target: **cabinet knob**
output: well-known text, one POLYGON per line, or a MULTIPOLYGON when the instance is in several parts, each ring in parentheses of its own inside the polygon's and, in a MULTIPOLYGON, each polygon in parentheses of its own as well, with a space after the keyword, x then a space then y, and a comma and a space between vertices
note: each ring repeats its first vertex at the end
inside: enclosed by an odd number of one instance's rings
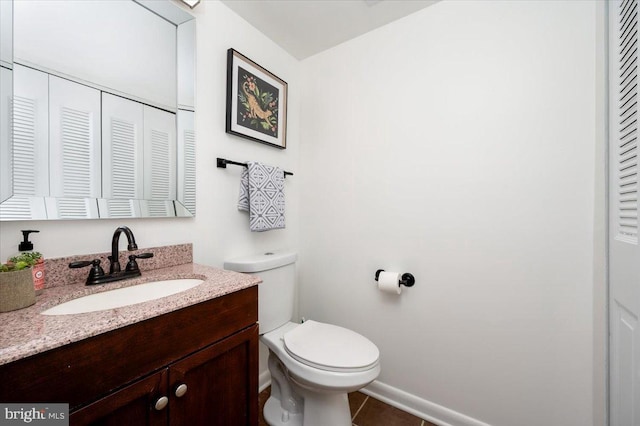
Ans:
POLYGON ((169 401, 169 400, 166 396, 162 396, 155 402, 154 406, 155 410, 160 411, 164 409, 167 405, 169 401))
POLYGON ((177 397, 181 397, 185 395, 187 391, 187 386, 186 384, 182 384, 178 386, 177 387, 175 391, 175 396, 177 397))

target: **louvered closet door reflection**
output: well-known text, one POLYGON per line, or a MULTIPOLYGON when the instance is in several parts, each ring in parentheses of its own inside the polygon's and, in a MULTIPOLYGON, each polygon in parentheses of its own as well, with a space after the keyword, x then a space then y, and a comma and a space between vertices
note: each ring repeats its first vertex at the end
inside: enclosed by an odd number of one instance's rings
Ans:
POLYGON ((110 199, 122 199, 127 200, 143 198, 143 148, 144 108, 143 104, 102 92, 102 172, 103 197, 110 199))
POLYGON ((178 110, 178 120, 178 181, 180 184, 178 188, 178 200, 193 214, 195 214, 196 202, 195 165, 195 133, 194 112, 190 111, 178 110))
POLYGON ((50 160, 51 196, 56 197, 83 198, 99 198, 101 193, 100 106, 100 92, 92 88, 53 76, 49 76, 50 114, 50 160))
POLYGON ((49 118, 48 114, 49 92, 48 74, 15 64, 14 69, 13 137, 13 195, 24 196, 35 196, 40 197, 49 195, 49 118))
POLYGON ((13 114, 11 113, 13 88, 13 73, 11 69, 0 66, 0 152, 5 154, 0 156, 0 204, 13 194, 12 159, 10 154, 12 147, 8 145, 12 139, 12 124, 10 121, 13 114))
POLYGON ((148 200, 175 200, 177 191, 176 176, 176 115, 162 110, 144 105, 144 198, 148 200))

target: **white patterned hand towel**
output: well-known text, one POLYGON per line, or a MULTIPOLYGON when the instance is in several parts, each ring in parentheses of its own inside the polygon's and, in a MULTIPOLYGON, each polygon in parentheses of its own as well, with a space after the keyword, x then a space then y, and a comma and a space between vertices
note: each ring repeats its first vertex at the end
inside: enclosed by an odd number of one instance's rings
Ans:
POLYGON ((250 230, 259 232, 268 230, 285 228, 284 173, 282 169, 257 162, 248 162, 248 167, 243 169, 241 180, 238 204, 238 210, 249 211, 250 230))

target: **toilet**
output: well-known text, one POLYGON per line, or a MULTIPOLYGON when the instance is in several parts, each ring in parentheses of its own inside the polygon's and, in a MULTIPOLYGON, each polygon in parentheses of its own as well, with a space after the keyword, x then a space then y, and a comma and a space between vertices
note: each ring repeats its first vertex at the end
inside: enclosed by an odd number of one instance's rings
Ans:
POLYGON ((296 252, 279 252, 232 259, 224 262, 224 269, 258 275, 263 281, 258 287, 259 328, 260 340, 269 350, 268 366, 271 377, 271 395, 264 407, 264 417, 269 425, 306 426, 351 426, 351 417, 347 394, 365 386, 377 378, 380 372, 378 347, 365 337, 349 329, 312 320, 301 323, 292 322, 295 290, 295 264, 297 257, 296 252))

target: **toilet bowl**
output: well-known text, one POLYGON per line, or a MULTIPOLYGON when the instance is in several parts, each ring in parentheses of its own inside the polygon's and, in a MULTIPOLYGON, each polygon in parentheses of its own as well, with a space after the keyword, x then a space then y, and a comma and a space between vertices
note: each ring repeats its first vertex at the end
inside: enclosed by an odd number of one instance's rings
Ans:
POLYGON ((377 378, 380 372, 379 352, 376 346, 366 338, 348 329, 328 324, 312 321, 308 321, 302 324, 289 323, 261 336, 260 341, 268 347, 270 352, 269 367, 272 374, 272 392, 273 402, 265 405, 264 418, 271 425, 338 426, 351 424, 351 415, 348 404, 347 394, 362 388, 377 378), (273 386, 274 381, 279 383, 273 386), (278 371, 275 375, 274 368, 278 371))
POLYGON ((362 335, 346 328, 311 320, 300 323, 292 322, 295 281, 295 262, 298 254, 288 252, 252 256, 225 261, 225 269, 258 275, 263 281, 258 286, 259 328, 260 340, 269 350, 268 366, 271 377, 271 394, 264 407, 263 413, 268 425, 305 426, 351 426, 351 416, 347 394, 362 388, 377 378, 380 372, 379 351, 375 344, 362 335))

